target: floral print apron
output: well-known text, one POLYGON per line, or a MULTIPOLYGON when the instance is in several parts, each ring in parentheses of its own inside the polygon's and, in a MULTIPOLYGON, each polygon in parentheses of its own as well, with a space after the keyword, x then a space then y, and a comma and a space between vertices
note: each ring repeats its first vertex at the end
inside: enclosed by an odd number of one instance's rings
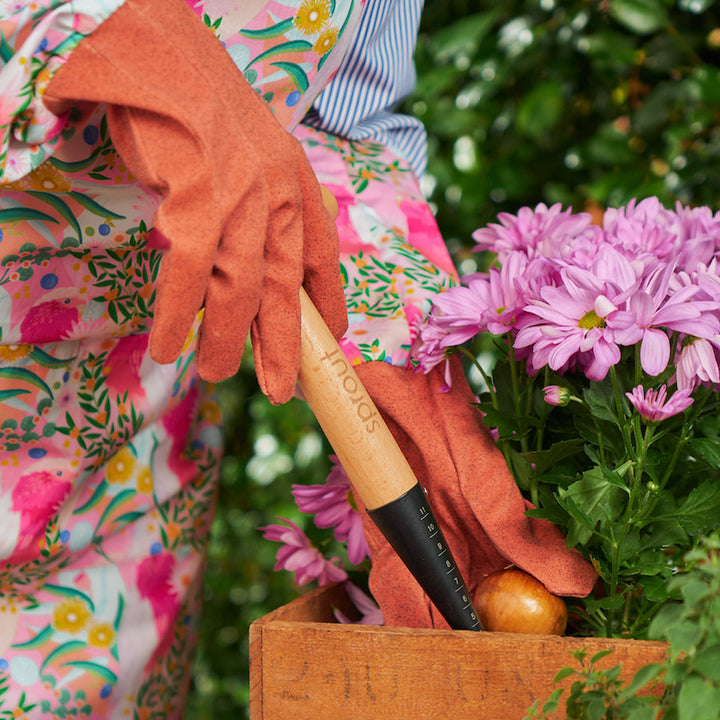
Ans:
MULTIPOLYGON (((3 185, 0 195, 0 707, 0 717, 181 718, 197 628, 205 552, 214 506, 222 441, 220 413, 211 388, 199 380, 194 363, 194 331, 176 363, 160 366, 149 358, 147 343, 162 247, 151 226, 159 199, 136 182, 111 144, 102 107, 60 125, 37 99, 54 72, 78 43, 122 3, 118 0, 2 2, 0 18, 1 44, 0 165, 3 185)), ((319 178, 338 197, 342 261, 351 324, 342 346, 355 363, 375 359, 406 366, 415 326, 432 295, 455 282, 454 272, 430 211, 406 162, 373 142, 348 142, 298 124, 312 100, 328 81, 352 38, 361 8, 356 0, 273 0, 244 28, 233 27, 234 0, 187 1, 216 34, 242 71, 303 144, 319 178)))

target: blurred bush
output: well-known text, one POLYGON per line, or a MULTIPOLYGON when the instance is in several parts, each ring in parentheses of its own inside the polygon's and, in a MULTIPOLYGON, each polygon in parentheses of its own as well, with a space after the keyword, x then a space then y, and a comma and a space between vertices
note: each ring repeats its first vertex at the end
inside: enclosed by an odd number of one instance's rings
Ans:
MULTIPOLYGON (((630 198, 657 195, 666 203, 720 205, 720 10, 712 0, 572 0, 504 0, 479 4, 474 0, 427 0, 417 49, 418 86, 402 108, 424 120, 429 132, 429 167, 423 185, 460 272, 476 270, 476 260, 470 253, 472 230, 494 220, 499 212, 516 212, 520 206, 557 203, 593 210, 626 203, 630 198)), ((247 716, 248 624, 298 593, 288 573, 272 573, 276 545, 263 540, 257 528, 285 516, 309 530, 307 518, 298 515, 290 493, 291 483, 320 483, 329 471, 328 448, 306 406, 296 400, 280 408, 271 406, 258 391, 249 357, 238 376, 218 387, 226 416, 227 453, 223 464, 219 510, 213 528, 206 584, 206 602, 193 689, 188 702, 188 720, 247 716)))
POLYGON ((720 129, 717 124, 720 99, 720 12, 714 0, 577 0, 563 3, 556 0, 502 1, 479 4, 464 0, 429 0, 416 57, 419 79, 416 93, 405 106, 426 123, 430 138, 430 164, 425 186, 437 210, 437 220, 462 270, 473 271, 469 260, 463 268, 472 230, 494 220, 499 211, 516 212, 520 206, 560 202, 578 209, 622 205, 632 197, 659 196, 665 203, 716 204, 720 185, 720 129))

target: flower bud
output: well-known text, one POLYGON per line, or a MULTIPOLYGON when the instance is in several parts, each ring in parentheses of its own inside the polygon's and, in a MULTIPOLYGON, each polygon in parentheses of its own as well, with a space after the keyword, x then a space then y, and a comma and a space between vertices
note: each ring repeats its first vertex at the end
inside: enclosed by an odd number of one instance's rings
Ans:
POLYGON ((570 391, 566 388, 556 385, 551 385, 543 388, 544 392, 544 399, 547 404, 554 406, 566 406, 570 401, 572 396, 570 391))

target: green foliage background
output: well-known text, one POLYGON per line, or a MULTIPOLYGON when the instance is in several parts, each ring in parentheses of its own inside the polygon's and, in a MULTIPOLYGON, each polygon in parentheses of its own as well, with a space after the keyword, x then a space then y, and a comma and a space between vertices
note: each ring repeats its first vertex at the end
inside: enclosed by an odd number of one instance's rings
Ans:
MULTIPOLYGON (((436 211, 437 219, 460 272, 472 272, 479 264, 470 251, 472 230, 496 219, 497 212, 516 212, 520 206, 557 202, 591 210, 625 203, 633 197, 658 196, 669 206, 677 201, 720 208, 720 7, 712 0, 504 0, 480 3, 475 0, 427 0, 417 51, 418 86, 402 109, 420 117, 429 129, 429 170, 423 186, 436 211)), ((259 393, 249 358, 236 378, 219 386, 226 415, 227 454, 223 466, 219 509, 213 530, 205 592, 206 604, 194 681, 186 717, 192 720, 247 716, 248 624, 298 594, 288 573, 272 573, 276 545, 262 540, 258 527, 275 521, 275 516, 287 517, 310 530, 308 519, 298 514, 290 493, 290 484, 322 482, 329 468, 327 447, 308 409, 297 401, 276 409, 259 393)))

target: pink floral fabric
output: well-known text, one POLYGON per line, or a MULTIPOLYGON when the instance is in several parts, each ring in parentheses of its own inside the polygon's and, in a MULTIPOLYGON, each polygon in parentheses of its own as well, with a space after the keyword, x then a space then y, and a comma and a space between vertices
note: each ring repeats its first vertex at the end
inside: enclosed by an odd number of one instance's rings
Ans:
MULTIPOLYGON (((147 342, 164 242, 151 227, 159 199, 137 182, 113 147, 102 106, 64 118, 53 117, 42 107, 42 89, 73 48, 121 3, 117 0, 17 1, 0 15, 4 52, 0 69, 0 139, 0 673, 0 716, 180 718, 187 688, 199 611, 202 570, 215 499, 222 442, 220 413, 211 388, 200 382, 194 364, 194 331, 176 363, 160 366, 148 357, 147 342)), ((456 280, 431 213, 407 164, 373 142, 350 142, 301 126, 295 130, 320 178, 339 197, 342 261, 352 325, 342 343, 354 363, 374 359, 406 365, 417 322, 433 295, 456 280)), ((333 70, 358 18, 359 0, 272 0, 244 29, 233 26, 234 0, 187 0, 201 18, 217 34, 248 79, 263 95, 287 128, 295 125, 333 70)))
POLYGON ((378 359, 403 368, 410 363, 410 351, 420 321, 434 296, 457 283, 457 276, 432 213, 407 162, 382 145, 371 141, 348 141, 305 126, 300 126, 294 133, 302 141, 319 181, 333 192, 338 202, 339 210, 337 224, 340 241, 341 263, 349 316, 349 328, 341 342, 344 353, 356 364, 378 359))

